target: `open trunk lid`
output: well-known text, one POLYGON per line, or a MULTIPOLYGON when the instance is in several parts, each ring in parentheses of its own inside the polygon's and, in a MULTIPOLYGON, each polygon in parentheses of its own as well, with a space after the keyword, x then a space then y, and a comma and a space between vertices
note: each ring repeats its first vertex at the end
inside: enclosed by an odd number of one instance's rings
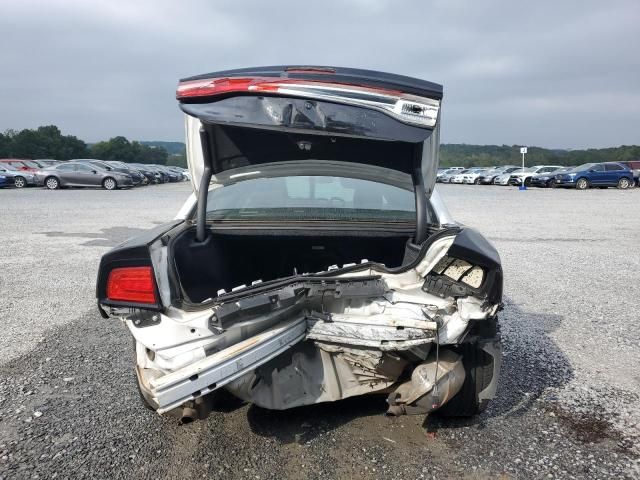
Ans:
POLYGON ((194 190, 199 191, 207 166, 213 176, 232 177, 234 170, 255 166, 252 177, 260 177, 259 166, 266 163, 308 160, 326 160, 380 166, 410 175, 415 183, 423 184, 427 198, 431 194, 438 165, 440 103, 442 98, 442 86, 414 78, 372 71, 345 68, 275 66, 223 71, 184 79, 178 84, 177 97, 186 116, 187 154, 194 190))

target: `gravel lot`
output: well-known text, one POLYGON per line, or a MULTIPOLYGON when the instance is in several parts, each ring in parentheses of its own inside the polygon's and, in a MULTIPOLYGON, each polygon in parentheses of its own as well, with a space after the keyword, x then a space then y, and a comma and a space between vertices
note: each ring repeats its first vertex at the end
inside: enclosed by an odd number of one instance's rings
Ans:
POLYGON ((505 355, 498 398, 482 416, 466 421, 446 421, 433 417, 386 418, 384 398, 362 398, 279 413, 231 402, 207 420, 184 426, 143 409, 134 386, 130 337, 118 321, 101 319, 95 307, 94 286, 99 257, 118 242, 171 218, 191 191, 188 184, 172 184, 117 192, 73 190, 51 191, 40 189, 1 190, 2 228, 0 235, 0 472, 0 478, 282 478, 640 478, 640 327, 638 320, 640 258, 637 253, 640 224, 634 215, 640 202, 640 189, 578 191, 534 190, 523 192, 511 187, 448 185, 439 187, 456 219, 481 230, 500 250, 505 270, 505 308, 501 318, 505 355))

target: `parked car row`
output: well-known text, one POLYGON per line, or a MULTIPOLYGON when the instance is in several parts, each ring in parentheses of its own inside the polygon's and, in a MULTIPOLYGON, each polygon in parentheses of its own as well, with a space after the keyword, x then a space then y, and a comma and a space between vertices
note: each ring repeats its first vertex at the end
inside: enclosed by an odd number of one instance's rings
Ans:
POLYGON ((542 165, 525 168, 519 166, 509 165, 497 167, 475 167, 464 169, 457 167, 439 170, 436 181, 440 183, 469 184, 484 185, 491 184, 496 185, 529 186, 553 188, 559 187, 580 189, 616 187, 620 189, 626 189, 639 184, 640 160, 636 161, 593 163, 587 163, 579 166, 571 167, 552 165, 542 165))
POLYGON ((47 160, 0 159, 0 187, 11 186, 22 188, 30 186, 42 186, 49 189, 55 189, 69 187, 101 187, 108 190, 112 190, 120 188, 130 188, 141 185, 157 184, 190 180, 190 173, 185 169, 174 166, 169 166, 108 161, 93 159, 77 159, 65 161, 47 160))

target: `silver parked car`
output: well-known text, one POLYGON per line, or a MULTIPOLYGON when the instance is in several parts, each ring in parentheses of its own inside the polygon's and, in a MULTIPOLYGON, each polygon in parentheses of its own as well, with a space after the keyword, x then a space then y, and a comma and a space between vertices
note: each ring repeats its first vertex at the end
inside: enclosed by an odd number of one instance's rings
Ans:
POLYGON ((36 184, 35 176, 33 172, 25 170, 20 170, 8 163, 0 163, 0 172, 7 180, 7 184, 15 186, 17 188, 23 188, 27 186, 32 186, 36 184))
POLYGON ((126 188, 133 187, 134 183, 130 175, 114 171, 109 171, 95 166, 77 162, 67 162, 45 168, 36 172, 36 183, 52 190, 67 187, 101 187, 107 190, 113 190, 119 188, 126 188))

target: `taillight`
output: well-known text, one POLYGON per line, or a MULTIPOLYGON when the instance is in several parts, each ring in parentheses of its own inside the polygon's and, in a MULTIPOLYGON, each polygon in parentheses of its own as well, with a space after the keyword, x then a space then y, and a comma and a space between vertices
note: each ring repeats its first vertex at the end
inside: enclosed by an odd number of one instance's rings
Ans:
POLYGON ((143 266, 139 267, 127 267, 115 268, 110 271, 107 283, 107 299, 110 300, 149 304, 156 304, 157 300, 153 270, 151 266, 143 266))
POLYGON ((315 80, 268 77, 223 77, 180 82, 175 96, 178 100, 241 93, 267 93, 285 96, 292 96, 361 106, 382 111, 405 123, 431 127, 435 126, 439 110, 440 102, 434 99, 409 94, 395 90, 343 83, 327 82, 315 80))

